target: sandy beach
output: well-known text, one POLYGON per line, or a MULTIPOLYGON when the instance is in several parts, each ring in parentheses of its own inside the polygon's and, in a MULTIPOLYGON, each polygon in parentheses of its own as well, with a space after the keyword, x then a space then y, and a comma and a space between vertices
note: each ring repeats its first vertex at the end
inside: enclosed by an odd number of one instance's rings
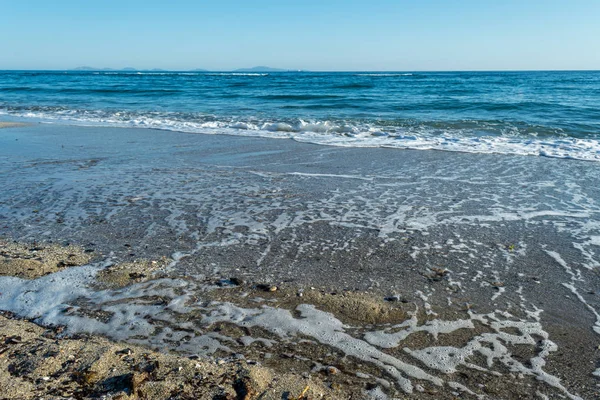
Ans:
POLYGON ((0 134, 0 310, 0 398, 92 398, 357 399, 550 398, 591 399, 599 397, 599 295, 600 197, 597 165, 592 162, 521 156, 319 146, 287 140, 191 134, 153 130, 44 125, 5 125, 0 134))

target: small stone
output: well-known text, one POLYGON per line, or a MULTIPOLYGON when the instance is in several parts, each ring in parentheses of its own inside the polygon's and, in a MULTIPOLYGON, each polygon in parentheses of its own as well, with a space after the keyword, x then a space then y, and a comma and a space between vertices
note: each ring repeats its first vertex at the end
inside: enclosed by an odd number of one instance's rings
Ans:
POLYGON ((238 286, 242 285, 244 282, 245 281, 241 278, 237 277, 232 277, 229 279, 232 284, 238 286))
POLYGON ((401 301, 401 297, 398 295, 394 295, 386 297, 385 296, 384 300, 390 302, 396 302, 401 301))
POLYGON ((259 284, 255 286, 258 289, 267 292, 274 292, 278 290, 277 286, 264 284, 259 284))
POLYGON ((328 366, 326 369, 327 373, 330 375, 335 375, 339 373, 340 372, 339 369, 333 366, 328 366))
POLYGON ((114 353, 117 355, 120 355, 125 356, 133 354, 133 352, 130 348, 127 348, 120 350, 114 353))
POLYGON ((20 336, 10 336, 6 338, 4 342, 6 344, 17 344, 22 342, 22 337, 20 336))

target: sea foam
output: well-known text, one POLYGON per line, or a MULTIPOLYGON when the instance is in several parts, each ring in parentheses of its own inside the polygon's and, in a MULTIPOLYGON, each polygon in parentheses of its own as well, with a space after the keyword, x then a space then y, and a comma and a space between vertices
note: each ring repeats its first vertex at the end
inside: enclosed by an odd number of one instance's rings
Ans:
MULTIPOLYGON (((112 339, 195 354, 212 354, 219 350, 230 351, 235 340, 207 328, 216 323, 229 323, 245 328, 257 327, 270 332, 284 342, 308 338, 375 367, 394 380, 397 386, 408 394, 418 389, 420 380, 436 386, 444 386, 475 394, 470 388, 451 380, 451 375, 460 368, 471 369, 501 374, 492 368, 498 363, 504 365, 509 371, 530 375, 556 389, 573 400, 581 399, 566 389, 558 378, 545 371, 546 358, 558 349, 545 332, 536 313, 532 319, 521 320, 499 311, 486 314, 468 313, 468 319, 449 320, 433 319, 419 325, 416 310, 409 319, 399 325, 381 330, 367 330, 361 336, 356 336, 357 327, 347 326, 330 313, 322 311, 309 304, 301 304, 295 310, 297 317, 289 310, 264 304, 258 308, 241 307, 231 302, 202 301, 203 293, 219 289, 196 283, 190 280, 164 278, 137 284, 122 289, 94 290, 89 286, 98 271, 112 264, 108 262, 71 268, 33 280, 27 280, 11 277, 0 277, 0 308, 47 325, 65 325, 67 333, 73 334, 82 332, 106 335, 112 339), (421 349, 411 349, 405 339, 414 334, 424 331, 437 339, 438 335, 449 334, 458 330, 475 330, 474 322, 486 327, 486 333, 473 332, 471 340, 463 347, 433 346, 421 349), (539 348, 527 364, 512 356, 508 344, 539 348), (411 363, 381 350, 400 347, 416 361, 411 363), (475 364, 475 352, 486 359, 485 365, 475 364), (192 316, 196 323, 181 323, 185 315, 192 316), (159 305, 150 300, 158 297, 162 299, 159 305), (428 372, 423 365, 438 373, 428 372)), ((264 341, 264 338, 245 337, 244 342, 264 341)), ((267 340, 269 347, 277 341, 267 340)))
POLYGON ((433 150, 486 154, 497 154, 534 156, 591 161, 600 161, 600 139, 545 135, 540 136, 533 133, 515 134, 516 127, 507 126, 494 132, 491 126, 483 121, 478 128, 477 123, 453 124, 446 128, 437 126, 401 125, 391 126, 374 123, 337 120, 315 120, 309 121, 300 119, 280 121, 230 117, 194 116, 172 113, 146 112, 110 112, 99 110, 45 109, 37 110, 14 110, 0 109, 0 114, 22 117, 39 121, 90 126, 125 127, 159 129, 185 133, 216 134, 286 139, 315 144, 344 147, 380 147, 400 149, 433 150), (481 130, 487 130, 488 134, 482 134, 481 130))

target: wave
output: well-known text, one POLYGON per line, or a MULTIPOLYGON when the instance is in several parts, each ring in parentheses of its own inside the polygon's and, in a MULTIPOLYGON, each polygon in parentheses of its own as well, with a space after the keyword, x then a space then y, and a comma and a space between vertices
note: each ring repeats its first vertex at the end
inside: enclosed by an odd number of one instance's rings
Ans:
POLYGON ((84 95, 97 94, 136 95, 149 95, 153 94, 164 95, 181 93, 183 90, 175 89, 150 88, 146 89, 132 88, 99 88, 95 89, 91 88, 87 88, 39 87, 16 86, 14 87, 10 87, 0 88, 0 92, 11 92, 15 93, 24 92, 40 93, 59 94, 86 94, 84 95))
POLYGON ((282 120, 251 118, 223 117, 190 113, 146 112, 91 110, 77 110, 55 107, 34 107, 30 108, 0 108, 0 114, 37 120, 44 122, 91 126, 129 127, 158 129, 188 133, 219 134, 293 139, 297 141, 323 145, 347 147, 381 147, 401 149, 454 151, 460 152, 535 156, 592 161, 600 162, 600 135, 591 135, 587 137, 573 137, 565 133, 562 129, 503 121, 412 121, 314 120, 290 119, 282 120))
POLYGON ((343 96, 331 94, 268 94, 266 95, 257 96, 257 98, 268 100, 300 100, 298 101, 307 100, 318 100, 337 99, 345 97, 343 96))
POLYGON ((411 73, 361 73, 357 74, 353 74, 356 76, 363 76, 380 77, 384 77, 403 76, 413 76, 413 74, 411 73))
MULTIPOLYGON (((190 75, 195 75, 202 74, 202 72, 169 72, 147 71, 96 71, 91 73, 94 75, 122 75, 126 76, 131 75, 148 75, 157 76, 190 75)), ((87 74, 87 71, 75 71, 75 73, 80 73, 87 74)), ((72 70, 68 72, 73 73, 72 70)))
POLYGON ((367 83, 348 83, 350 84, 346 84, 333 86, 333 88, 338 89, 368 89, 373 88, 376 86, 375 85, 367 83))
POLYGON ((202 75, 213 76, 261 76, 259 77, 269 76, 269 74, 267 73, 237 73, 233 72, 235 73, 205 73, 202 75))

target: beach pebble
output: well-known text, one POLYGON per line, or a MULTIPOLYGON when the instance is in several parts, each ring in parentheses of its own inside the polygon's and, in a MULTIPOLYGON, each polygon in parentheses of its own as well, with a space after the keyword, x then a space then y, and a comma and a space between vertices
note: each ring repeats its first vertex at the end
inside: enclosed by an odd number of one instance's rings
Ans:
POLYGON ((278 287, 273 285, 263 284, 260 284, 256 285, 257 290, 258 289, 267 292, 274 292, 278 290, 278 287))
POLYGON ((229 280, 232 284, 238 286, 243 284, 244 282, 245 281, 241 278, 237 277, 233 277, 229 278, 229 280))
POLYGON ((339 373, 340 372, 339 369, 333 366, 329 366, 327 367, 326 368, 326 372, 330 375, 335 375, 339 373))

